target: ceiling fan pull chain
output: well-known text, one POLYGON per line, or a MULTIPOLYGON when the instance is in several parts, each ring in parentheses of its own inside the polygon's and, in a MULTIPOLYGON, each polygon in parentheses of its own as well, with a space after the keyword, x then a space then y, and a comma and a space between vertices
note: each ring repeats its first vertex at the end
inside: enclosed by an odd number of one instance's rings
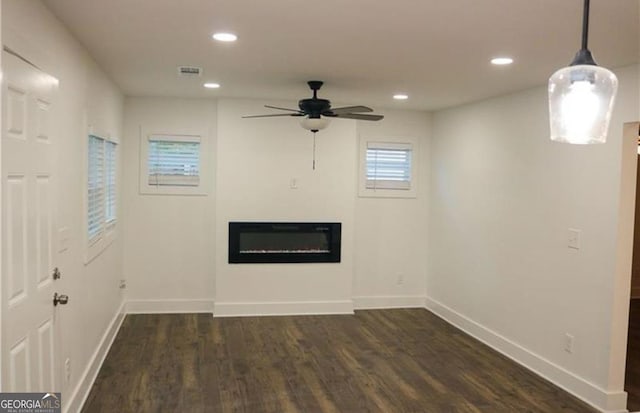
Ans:
POLYGON ((313 156, 312 169, 315 170, 316 158, 316 131, 313 131, 313 156))

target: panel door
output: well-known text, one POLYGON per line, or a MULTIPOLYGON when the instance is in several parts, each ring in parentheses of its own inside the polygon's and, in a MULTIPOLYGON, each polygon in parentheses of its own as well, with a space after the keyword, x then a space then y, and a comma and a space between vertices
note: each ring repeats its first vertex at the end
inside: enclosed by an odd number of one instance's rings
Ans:
POLYGON ((58 391, 56 380, 56 322, 53 303, 54 285, 52 274, 55 266, 53 245, 55 180, 55 142, 50 129, 53 99, 57 89, 58 81, 12 54, 3 51, 2 112, 2 144, 1 151, 2 193, 2 373, 3 392, 49 392, 58 391))

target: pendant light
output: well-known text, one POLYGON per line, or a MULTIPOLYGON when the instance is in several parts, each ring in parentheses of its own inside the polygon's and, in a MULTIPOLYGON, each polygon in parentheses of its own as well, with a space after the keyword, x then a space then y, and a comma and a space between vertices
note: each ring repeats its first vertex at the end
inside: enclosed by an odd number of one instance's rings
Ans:
POLYGON ((551 139, 555 141, 577 144, 605 143, 618 85, 617 78, 613 72, 596 64, 587 46, 588 38, 589 12, 590 0, 584 0, 583 24, 582 29, 582 47, 578 52, 570 65, 555 72, 549 80, 549 106, 551 139))

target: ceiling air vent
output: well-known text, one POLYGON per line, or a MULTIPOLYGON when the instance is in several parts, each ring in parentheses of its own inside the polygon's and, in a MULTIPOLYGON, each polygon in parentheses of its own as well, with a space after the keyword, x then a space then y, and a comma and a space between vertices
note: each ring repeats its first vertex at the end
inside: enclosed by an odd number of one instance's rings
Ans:
POLYGON ((198 67, 192 66, 179 66, 178 69, 178 74, 179 76, 190 77, 200 77, 202 73, 202 69, 198 67))

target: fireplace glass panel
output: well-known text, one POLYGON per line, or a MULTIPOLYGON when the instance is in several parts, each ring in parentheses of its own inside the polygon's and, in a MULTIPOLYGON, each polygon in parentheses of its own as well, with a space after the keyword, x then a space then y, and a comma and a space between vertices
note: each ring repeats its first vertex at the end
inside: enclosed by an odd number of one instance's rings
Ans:
POLYGON ((302 253, 330 253, 329 241, 326 233, 319 232, 309 233, 293 233, 289 232, 279 233, 251 232, 245 232, 240 234, 240 254, 245 254, 249 253, 258 254, 281 253, 299 254, 302 253))

